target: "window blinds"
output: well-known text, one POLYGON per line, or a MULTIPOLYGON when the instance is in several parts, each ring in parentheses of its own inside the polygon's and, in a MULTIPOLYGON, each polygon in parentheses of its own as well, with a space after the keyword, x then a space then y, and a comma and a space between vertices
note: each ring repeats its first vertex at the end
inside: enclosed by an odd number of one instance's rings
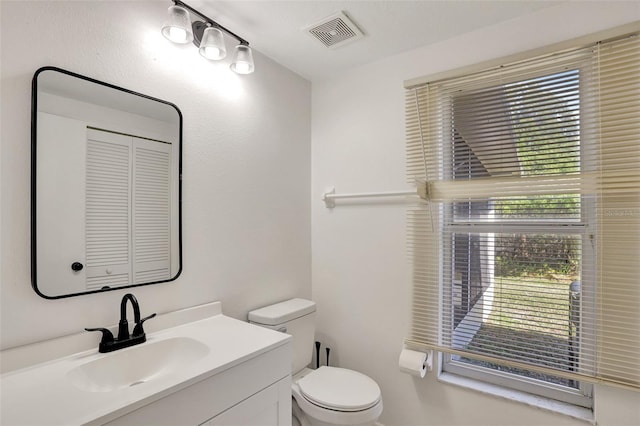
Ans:
POLYGON ((413 263, 413 324, 408 346, 441 350, 467 362, 576 380, 602 381, 640 389, 640 43, 638 33, 577 48, 568 49, 462 76, 431 82, 406 89, 407 173, 409 181, 426 181, 430 203, 408 210, 408 244, 413 263))

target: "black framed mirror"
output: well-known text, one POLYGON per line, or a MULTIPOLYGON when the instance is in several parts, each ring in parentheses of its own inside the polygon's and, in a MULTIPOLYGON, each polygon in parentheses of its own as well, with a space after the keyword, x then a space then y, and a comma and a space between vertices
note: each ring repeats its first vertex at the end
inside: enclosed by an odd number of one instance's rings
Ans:
POLYGON ((33 288, 42 298, 53 299, 171 281, 180 276, 182 261, 181 236, 181 188, 182 114, 175 104, 55 67, 43 67, 36 71, 32 80, 31 167, 31 271, 33 288))

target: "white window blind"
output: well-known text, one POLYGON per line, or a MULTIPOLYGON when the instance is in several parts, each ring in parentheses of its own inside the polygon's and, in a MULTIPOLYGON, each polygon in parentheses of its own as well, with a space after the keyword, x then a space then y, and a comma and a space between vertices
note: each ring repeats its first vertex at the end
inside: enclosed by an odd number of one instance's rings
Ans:
POLYGON ((407 342, 410 347, 433 349, 449 353, 457 361, 552 381, 560 377, 569 388, 579 381, 601 381, 640 389, 640 43, 637 33, 581 47, 560 51, 462 76, 422 84, 406 89, 407 167, 409 181, 426 180, 430 203, 408 210, 408 235, 413 264, 413 326, 407 342))

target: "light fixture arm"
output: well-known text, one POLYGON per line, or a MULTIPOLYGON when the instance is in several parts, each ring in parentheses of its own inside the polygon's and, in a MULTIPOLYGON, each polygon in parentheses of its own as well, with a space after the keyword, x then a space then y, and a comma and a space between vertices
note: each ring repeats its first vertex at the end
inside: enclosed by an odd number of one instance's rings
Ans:
POLYGON ((223 26, 214 20, 204 15, 195 9, 183 2, 179 0, 173 0, 175 5, 180 6, 184 8, 203 19, 212 26, 222 31, 228 35, 236 39, 242 45, 248 46, 249 42, 223 26))

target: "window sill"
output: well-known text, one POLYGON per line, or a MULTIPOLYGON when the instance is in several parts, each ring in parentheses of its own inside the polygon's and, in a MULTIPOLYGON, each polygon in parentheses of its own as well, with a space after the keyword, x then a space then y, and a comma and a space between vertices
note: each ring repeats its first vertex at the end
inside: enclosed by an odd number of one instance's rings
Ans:
POLYGON ((438 377, 438 381, 449 384, 477 391, 485 394, 494 396, 512 401, 522 403, 537 408, 564 415, 595 425, 595 417, 591 409, 581 407, 547 398, 542 397, 488 383, 446 372, 441 372, 438 377))

